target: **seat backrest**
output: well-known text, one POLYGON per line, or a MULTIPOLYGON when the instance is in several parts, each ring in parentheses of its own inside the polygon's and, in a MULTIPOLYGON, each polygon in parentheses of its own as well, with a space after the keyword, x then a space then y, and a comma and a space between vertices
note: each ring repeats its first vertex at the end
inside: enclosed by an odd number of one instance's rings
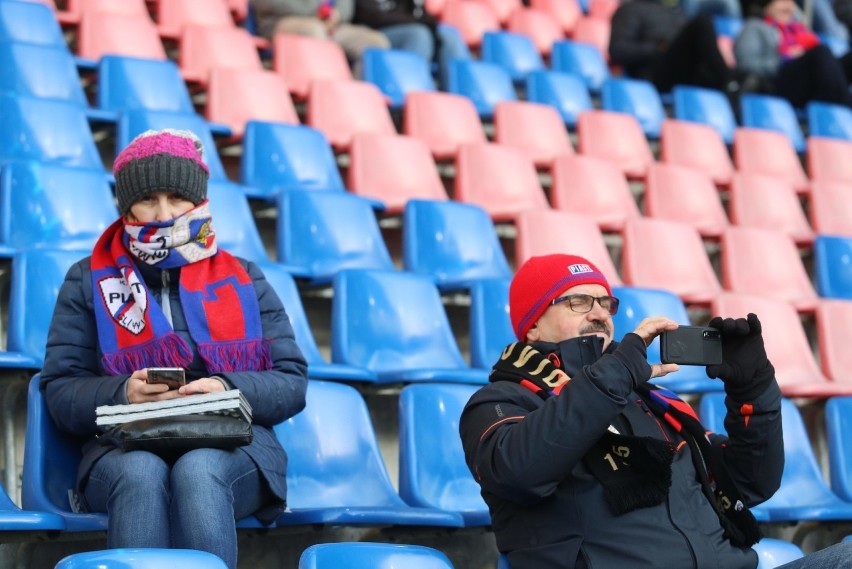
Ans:
POLYGON ((507 31, 493 31, 484 33, 481 49, 481 59, 486 62, 496 64, 507 72, 511 80, 515 82, 522 82, 530 72, 545 69, 545 65, 537 47, 529 36, 507 31))
POLYGON ((259 190, 269 199, 280 191, 295 189, 316 189, 346 191, 332 148, 328 141, 320 131, 306 126, 256 121, 248 121, 243 140, 243 152, 241 158, 241 183, 259 190))
POLYGON ((731 157, 719 132, 711 126, 685 120, 667 119, 661 124, 660 145, 660 162, 675 164, 701 170, 711 177, 714 183, 720 186, 726 186, 730 184, 734 169, 731 157))
POLYGON ((521 150, 490 143, 462 145, 458 153, 455 182, 454 200, 479 205, 495 220, 505 220, 512 219, 521 211, 528 209, 548 208, 549 204, 540 183, 533 161, 521 150))
POLYGON ((626 222, 623 232, 622 263, 622 276, 626 284, 632 286, 667 289, 672 291, 688 304, 708 304, 723 290, 708 257, 698 231, 690 225, 680 222, 649 218, 632 218, 626 222))
POLYGON ((835 235, 852 236, 852 187, 852 182, 832 180, 820 180, 811 182, 811 191, 809 212, 812 226, 817 233, 835 235))
POLYGON ((728 220, 717 189, 710 178, 704 172, 688 167, 663 163, 653 163, 649 169, 644 196, 644 212, 646 216, 685 222, 695 226, 704 238, 718 238, 728 225, 728 220))
POLYGON ((602 233, 595 220, 581 212, 569 212, 557 209, 551 210, 537 209, 523 211, 514 219, 517 235, 515 241, 515 263, 518 267, 532 256, 546 255, 569 252, 589 259, 604 274, 611 286, 621 285, 621 279, 611 257, 602 233))
POLYGON ((306 123, 324 134, 336 151, 348 151, 355 133, 396 134, 396 130, 384 97, 377 87, 371 83, 351 80, 316 80, 311 83, 306 123))
POLYGON ((831 485, 832 490, 842 499, 852 502, 852 444, 849 439, 852 428, 852 397, 835 397, 826 401, 825 408, 825 421, 827 452, 831 485))
MULTIPOLYGON (((673 320, 681 325, 690 325, 690 320, 686 307, 681 299, 674 293, 666 289, 621 286, 613 288, 613 296, 619 299, 619 309, 612 319, 615 332, 614 339, 620 341, 626 334, 634 331, 643 319, 656 316, 664 316, 673 320)), ((649 362, 660 362, 660 343, 659 338, 655 338, 647 349, 647 358, 649 362)))
POLYGON ((510 15, 515 11, 523 6, 522 0, 481 0, 486 4, 490 6, 497 17, 500 24, 505 27, 510 15))
POLYGON ((419 138, 425 142, 436 159, 441 160, 455 157, 461 145, 467 143, 484 143, 487 139, 476 109, 471 100, 464 96, 445 92, 414 92, 407 95, 404 107, 403 130, 405 134, 419 138))
POLYGON ((532 8, 543 11, 549 15, 562 29, 564 33, 569 36, 572 34, 577 21, 582 15, 582 9, 578 0, 532 0, 530 4, 532 8))
POLYGON ((66 19, 70 18, 78 23, 83 13, 94 11, 126 14, 138 17, 142 17, 151 18, 147 8, 145 0, 127 0, 120 2, 115 2, 112 0, 66 0, 63 12, 62 17, 66 19))
POLYGON ((103 170, 76 168, 33 161, 12 161, 6 163, 0 172, 0 243, 19 250, 31 247, 50 247, 80 249, 91 249, 102 232, 119 217, 112 191, 103 170))
POLYGON ((287 95, 285 82, 279 74, 266 70, 215 67, 211 70, 207 94, 207 103, 205 109, 205 116, 208 121, 226 124, 231 129, 233 137, 242 138, 246 123, 250 120, 274 122, 289 124, 299 124, 299 118, 292 101, 287 95))
POLYGON ((69 49, 54 11, 47 4, 36 2, 0 2, 0 41, 9 41, 58 47, 69 49))
POLYGON ((814 236, 795 190, 791 184, 778 178, 756 174, 738 173, 733 176, 728 195, 728 206, 731 222, 736 225, 782 231, 792 237, 797 244, 808 245, 813 241, 814 236))
POLYGON ((843 140, 814 136, 810 136, 807 141, 807 158, 808 172, 810 179, 814 181, 833 180, 852 183, 852 163, 847 158, 852 152, 852 141, 843 140))
POLYGON ((822 299, 817 307, 816 317, 819 360, 821 369, 827 377, 835 382, 852 383, 852 367, 852 352, 848 348, 852 339, 852 304, 846 300, 830 299, 822 299))
POLYGON ((772 569, 783 566, 785 564, 803 557, 804 553, 798 545, 780 539, 768 538, 763 538, 751 547, 758 553, 759 560, 757 569, 772 569))
POLYGON ((354 387, 340 383, 312 380, 308 382, 305 408, 299 413, 274 427, 274 432, 288 453, 287 483, 288 487, 288 505, 290 509, 377 506, 402 503, 392 484, 381 454, 366 402, 354 387))
POLYGON ((403 265, 405 270, 431 277, 441 289, 467 288, 472 281, 485 278, 509 279, 512 274, 493 224, 487 212, 479 206, 451 201, 431 201, 415 199, 406 204, 403 217, 403 265))
POLYGON ((583 155, 564 155, 557 158, 554 162, 552 174, 551 201, 555 209, 586 215, 595 222, 603 231, 621 231, 627 220, 641 215, 626 178, 620 169, 609 160, 583 155))
POLYGON ((165 38, 178 39, 187 25, 195 25, 213 27, 234 27, 235 24, 226 0, 169 0, 164 2, 156 2, 157 21, 160 35, 165 38))
POLYGON ((543 70, 530 73, 527 77, 526 88, 526 100, 551 106, 558 111, 564 123, 571 128, 575 127, 578 115, 582 112, 593 108, 592 100, 585 83, 579 75, 558 71, 543 70))
POLYGON ((736 118, 728 98, 720 91, 713 89, 682 85, 677 85, 672 90, 674 113, 675 119, 701 123, 711 126, 717 130, 726 144, 733 143, 734 130, 737 126, 736 118))
POLYGON ((351 269, 338 272, 334 278, 332 306, 332 361, 369 369, 378 372, 420 369, 462 369, 467 368, 456 342, 437 288, 431 278, 407 272, 351 269))
POLYGON ((524 101, 505 101, 495 104, 493 121, 494 129, 494 142, 520 149, 527 153, 538 167, 550 167, 558 155, 575 153, 567 130, 558 111, 549 105, 524 101))
POLYGON ((599 92, 604 82, 610 75, 609 67, 602 53, 593 45, 570 40, 563 40, 553 44, 551 55, 551 69, 573 74, 583 78, 589 90, 599 92))
POLYGON ((649 143, 635 117, 624 113, 602 110, 590 110, 580 114, 577 121, 578 149, 581 154, 606 159, 619 167, 630 179, 640 179, 645 177, 650 166, 654 159, 649 143))
POLYGON ((852 300, 852 237, 824 235, 818 234, 813 243, 814 267, 814 278, 817 290, 821 297, 852 300))
POLYGON ((399 399, 399 494, 408 504, 459 512, 468 519, 476 515, 479 522, 489 523, 488 508, 481 496, 479 486, 467 466, 461 441, 458 435, 461 413, 468 400, 478 390, 478 386, 434 383, 428 384, 408 385, 402 389, 399 399))
POLYGON ((311 83, 315 80, 335 79, 342 80, 353 80, 352 72, 342 47, 331 39, 324 39, 288 34, 277 34, 273 39, 273 50, 272 69, 283 76, 292 96, 298 100, 304 101, 308 98, 311 83))
POLYGON ((656 88, 650 81, 620 77, 611 77, 603 82, 601 90, 602 109, 626 113, 636 118, 646 136, 654 139, 659 138, 661 125, 666 115, 660 96, 656 88))
POLYGON ((755 313, 761 321, 766 352, 775 369, 776 378, 783 393, 787 394, 802 384, 832 387, 828 380, 822 373, 816 361, 800 317, 793 306, 788 302, 767 297, 726 292, 719 295, 713 303, 713 314, 724 317, 740 317, 751 312, 755 313))
POLYGON ((483 279, 472 283, 469 293, 470 297, 469 344, 471 367, 490 370, 498 360, 502 352, 508 345, 516 340, 512 327, 509 312, 509 279, 483 279))
POLYGON ((261 70, 263 66, 255 40, 248 31, 240 27, 214 27, 192 24, 184 25, 180 38, 180 48, 178 62, 182 74, 185 80, 206 86, 212 69, 218 67, 261 70))
POLYGON ((290 190, 279 193, 277 200, 278 208, 276 241, 278 261, 297 269, 303 274, 323 283, 329 282, 336 272, 346 268, 392 269, 394 265, 384 241, 373 209, 366 199, 344 192, 308 190, 290 190))
POLYGON ((76 54, 96 61, 105 55, 115 55, 163 60, 168 58, 154 22, 150 19, 122 13, 88 12, 82 14, 77 36, 76 54))
POLYGON ((0 94, 0 121, 4 125, 0 132, 0 162, 16 159, 49 162, 74 167, 104 169, 103 164, 84 110, 77 104, 66 101, 43 99, 18 95, 7 92, 0 94))
POLYGON ((721 240, 721 268, 724 288, 733 292, 765 296, 790 301, 799 311, 812 311, 815 307, 818 298, 795 244, 789 236, 777 230, 737 226, 731 226, 724 230, 721 240))
POLYGON ((143 109, 128 109, 120 114, 117 122, 115 147, 117 155, 137 136, 148 130, 175 129, 191 131, 199 137, 203 145, 204 151, 202 157, 204 163, 208 166, 211 180, 227 180, 228 178, 210 127, 206 120, 199 114, 169 111, 159 111, 143 109))
POLYGON ((411 51, 391 49, 367 48, 362 55, 362 78, 378 87, 384 95, 390 99, 391 106, 395 108, 401 108, 404 104, 407 93, 415 91, 436 91, 436 85, 431 73, 430 63, 417 53, 411 51))
POLYGON ((826 137, 848 141, 852 141, 852 111, 847 106, 817 101, 810 101, 806 107, 808 130, 809 136, 826 137))
POLYGON ((609 44, 611 32, 611 26, 609 21, 599 18, 591 17, 587 15, 578 19, 575 25, 572 37, 573 41, 580 43, 585 43, 594 46, 606 62, 609 63, 609 44))
POLYGON ((255 222, 247 197, 242 188, 235 184, 225 181, 209 181, 208 186, 208 197, 218 246, 233 254, 257 263, 269 263, 269 257, 265 249, 261 236, 255 222))
POLYGON ((735 131, 734 136, 733 154, 735 167, 738 171, 776 176, 787 180, 792 183, 799 193, 807 193, 809 182, 801 163, 791 142, 785 135, 779 132, 755 128, 738 127, 735 131))
POLYGON ((149 548, 133 548, 129 549, 110 549, 73 553, 61 559, 54 569, 78 569, 98 567, 102 568, 121 567, 127 569, 154 569, 167 566, 179 567, 189 569, 227 569, 224 561, 219 557, 209 552, 191 549, 149 548))
POLYGON ((423 141, 414 137, 402 135, 370 134, 355 134, 349 155, 350 161, 347 176, 347 187, 352 193, 382 201, 386 207, 385 212, 389 214, 401 213, 407 202, 412 199, 443 200, 449 199, 429 149, 423 141))
POLYGON ((492 118, 494 111, 494 106, 500 101, 513 101, 518 98, 510 76, 506 70, 498 64, 480 60, 453 59, 450 63, 449 70, 447 91, 467 97, 472 101, 481 118, 492 118))
POLYGON ((196 112, 189 93, 176 63, 168 60, 145 59, 132 57, 105 55, 99 60, 97 84, 97 106, 102 109, 118 111, 135 108, 184 112, 196 112))
POLYGON ((783 133, 790 141, 797 152, 805 152, 805 139, 795 110, 788 100, 778 96, 753 93, 747 93, 740 96, 741 118, 741 126, 773 130, 783 133))
POLYGON ((0 41, 0 65, 5 71, 0 77, 0 91, 10 91, 23 95, 35 97, 64 100, 88 108, 88 101, 82 87, 80 76, 72 55, 67 47, 0 41))
POLYGON ((464 0, 447 0, 442 11, 441 21, 458 29, 466 45, 471 48, 479 48, 485 33, 489 31, 499 31, 501 26, 498 16, 490 5, 484 2, 471 2, 464 0))
MULTIPOLYGON (((508 31, 517 34, 521 34, 530 38, 539 54, 545 57, 549 57, 553 43, 565 39, 566 34, 559 20, 547 11, 534 6, 535 7, 522 7, 515 10, 510 14, 506 27, 508 31)), ((576 8, 575 19, 581 15, 576 2, 569 1, 564 1, 566 18, 570 18, 566 12, 576 8)))
POLYGON ((353 542, 339 542, 312 545, 304 550, 300 556, 299 569, 355 569, 365 567, 377 569, 392 569, 396 567, 404 567, 408 569, 453 569, 453 565, 445 554, 436 549, 423 546, 379 543, 353 542))

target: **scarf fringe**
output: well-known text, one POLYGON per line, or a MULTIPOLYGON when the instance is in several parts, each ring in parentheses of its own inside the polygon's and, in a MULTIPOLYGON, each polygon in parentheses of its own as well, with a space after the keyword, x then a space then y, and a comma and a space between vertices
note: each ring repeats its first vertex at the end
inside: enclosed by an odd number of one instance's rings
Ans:
POLYGON ((271 348, 267 339, 251 339, 242 341, 228 342, 211 342, 199 343, 197 346, 199 354, 205 363, 210 373, 250 370, 267 370, 272 368, 271 348))
POLYGON ((116 375, 131 374, 135 371, 151 366, 152 362, 171 367, 188 367, 193 358, 192 351, 185 341, 175 333, 170 333, 161 337, 153 339, 139 345, 103 355, 102 363, 108 374, 116 375))

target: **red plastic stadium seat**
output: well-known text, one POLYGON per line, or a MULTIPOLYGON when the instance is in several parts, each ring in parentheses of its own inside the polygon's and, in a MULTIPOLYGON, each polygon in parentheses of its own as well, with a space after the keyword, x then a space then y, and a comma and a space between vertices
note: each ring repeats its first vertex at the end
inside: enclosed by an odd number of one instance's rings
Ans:
POLYGON ((95 60, 106 54, 164 60, 168 58, 154 22, 150 19, 131 15, 105 12, 87 12, 82 15, 78 31, 77 56, 95 60))
POLYGON ((209 74, 214 67, 223 68, 234 68, 262 70, 263 65, 253 37, 245 29, 236 27, 211 27, 195 25, 185 25, 180 41, 179 67, 185 80, 206 85, 209 80, 209 74))
POLYGON ((273 70, 283 76, 287 84, 289 92, 298 100, 306 100, 309 94, 312 81, 326 79, 353 80, 353 75, 342 47, 335 41, 288 34, 277 34, 273 39, 273 70))
POLYGON ((755 174, 737 173, 733 177, 729 192, 728 208, 732 224, 740 226, 779 230, 791 236, 798 245, 810 245, 815 237, 806 217, 794 188, 789 183, 774 177, 755 174))
POLYGON ((606 159, 619 167, 630 179, 643 179, 654 159, 650 146, 637 120, 629 114, 600 110, 591 110, 580 113, 577 121, 578 149, 581 154, 606 159))
POLYGON ((812 181, 835 180, 852 184, 852 142, 840 139, 816 137, 811 136, 807 140, 807 156, 808 172, 812 181))
POLYGON ((728 220, 718 192, 711 179, 702 171, 678 165, 656 163, 651 165, 646 182, 644 198, 645 216, 686 222, 698 229, 703 238, 718 238, 728 225, 728 220))
POLYGON ((485 2, 466 0, 447 0, 443 8, 441 18, 443 23, 453 26, 457 28, 466 44, 471 48, 478 48, 481 44, 484 33, 490 31, 499 31, 501 27, 498 15, 490 5, 485 2))
POLYGON ((550 167, 559 155, 575 153, 567 130, 558 111, 553 106, 523 101, 502 101, 495 106, 494 119, 494 142, 522 149, 530 156, 538 167, 550 167))
POLYGON ((323 132, 336 151, 347 152, 356 133, 397 134, 384 97, 378 88, 371 83, 352 80, 320 80, 312 82, 308 103, 307 124, 323 132))
POLYGON ((734 169, 731 157, 718 131, 710 126, 696 122, 671 119, 665 119, 661 125, 660 144, 660 158, 662 162, 681 165, 699 169, 710 175, 716 185, 725 187, 730 184, 734 169))
POLYGON ((611 21, 613 15, 621 3, 621 0, 589 0, 588 5, 588 17, 600 19, 608 22, 611 21))
POLYGON ((482 2, 489 6, 496 16, 501 26, 505 26, 512 13, 523 6, 521 0, 474 0, 477 1, 482 2))
POLYGON ((160 0, 156 5, 157 20, 159 32, 162 37, 172 39, 179 39, 187 25, 195 25, 213 27, 236 27, 227 0, 160 0))
POLYGON ((833 299, 822 299, 817 307, 816 318, 816 330, 818 345, 820 366, 824 374, 833 381, 852 384, 852 352, 849 348, 852 343, 852 304, 849 300, 833 299))
POLYGON ((812 181, 810 205, 810 214, 811 224, 815 232, 822 234, 852 236, 852 183, 829 180, 812 181))
MULTIPOLYGON (((75 25, 79 24, 83 14, 87 12, 101 12, 130 15, 129 16, 151 18, 144 0, 126 0, 119 2, 112 0, 66 0, 65 9, 57 12, 57 17, 62 24, 67 25, 75 25)), ((55 9, 55 4, 51 1, 49 4, 55 9)))
MULTIPOLYGON (((536 48, 542 56, 549 56, 553 43, 565 39, 565 32, 558 21, 547 11, 534 8, 519 8, 511 14, 506 25, 508 31, 525 35, 531 38, 536 48)), ((566 1, 565 6, 577 5, 566 1)))
POLYGON ((456 157, 460 145, 468 143, 485 143, 487 139, 475 107, 469 98, 459 95, 441 92, 411 92, 406 97, 404 107, 403 133, 424 140, 436 160, 444 160, 456 157))
POLYGON ((572 36, 572 40, 576 42, 586 43, 595 46, 607 62, 609 62, 609 45, 611 30, 611 26, 608 20, 586 16, 579 18, 575 25, 572 36))
POLYGON ((546 12, 562 29, 563 33, 567 36, 571 36, 577 21, 583 16, 582 9, 578 0, 531 0, 531 8, 546 12))
POLYGON ((793 184, 798 193, 804 194, 809 191, 809 182, 801 163, 789 138, 781 132, 755 128, 737 127, 734 133, 734 161, 737 171, 744 172, 771 175, 786 179, 793 184))

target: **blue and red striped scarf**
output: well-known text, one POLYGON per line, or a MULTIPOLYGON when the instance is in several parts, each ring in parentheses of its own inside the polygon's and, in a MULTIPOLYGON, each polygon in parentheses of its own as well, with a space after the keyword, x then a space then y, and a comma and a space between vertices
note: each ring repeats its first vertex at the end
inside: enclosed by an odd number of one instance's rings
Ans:
POLYGON ((115 375, 130 374, 139 369, 158 366, 188 367, 193 359, 192 348, 172 328, 156 298, 152 296, 135 265, 142 262, 164 270, 180 267, 179 296, 190 334, 209 373, 271 369, 272 363, 268 341, 263 338, 258 301, 252 280, 236 258, 217 248, 208 205, 206 201, 184 214, 167 222, 133 223, 121 217, 103 233, 94 248, 91 263, 98 339, 103 355, 102 364, 107 373, 115 375))

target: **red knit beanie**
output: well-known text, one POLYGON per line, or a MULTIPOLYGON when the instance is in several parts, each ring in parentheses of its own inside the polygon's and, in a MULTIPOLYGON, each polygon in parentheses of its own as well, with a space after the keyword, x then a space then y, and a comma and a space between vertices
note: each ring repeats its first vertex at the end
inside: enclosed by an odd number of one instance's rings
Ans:
POLYGON ((610 285, 598 268, 585 258, 579 256, 560 254, 531 257, 518 269, 510 285, 509 295, 510 315, 514 332, 520 341, 525 342, 528 331, 534 325, 549 306, 551 301, 568 289, 583 284, 599 284, 605 288, 608 295, 612 295, 610 285))

